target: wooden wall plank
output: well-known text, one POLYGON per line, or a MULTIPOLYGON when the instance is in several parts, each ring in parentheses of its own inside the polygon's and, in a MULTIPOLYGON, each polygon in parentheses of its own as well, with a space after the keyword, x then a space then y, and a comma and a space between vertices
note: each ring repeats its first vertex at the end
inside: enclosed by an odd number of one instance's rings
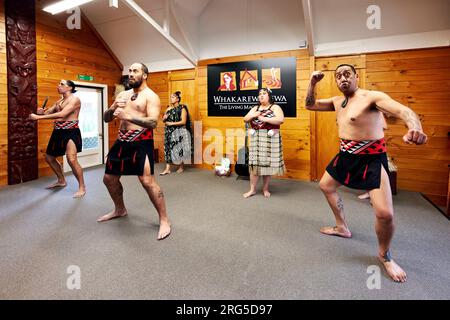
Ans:
POLYGON ((450 48, 438 48, 370 54, 366 55, 366 79, 368 89, 383 91, 401 103, 411 108, 420 116, 425 133, 429 136, 429 142, 422 146, 412 146, 402 143, 402 137, 406 132, 406 127, 402 121, 394 119, 388 119, 388 129, 386 133, 388 144, 388 152, 398 167, 398 183, 400 188, 421 192, 432 196, 447 197, 448 189, 448 165, 450 161, 450 142, 448 136, 450 129, 450 110, 448 103, 450 96, 450 48))

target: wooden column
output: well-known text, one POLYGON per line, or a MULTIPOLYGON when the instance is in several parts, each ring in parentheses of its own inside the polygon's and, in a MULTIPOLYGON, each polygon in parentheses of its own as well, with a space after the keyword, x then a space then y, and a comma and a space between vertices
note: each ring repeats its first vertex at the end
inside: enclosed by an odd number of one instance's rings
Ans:
POLYGON ((7 0, 5 4, 6 28, 8 95, 8 184, 16 184, 36 179, 38 178, 37 151, 37 123, 29 119, 30 112, 36 112, 37 93, 36 62, 35 0, 23 0, 19 1, 7 0))

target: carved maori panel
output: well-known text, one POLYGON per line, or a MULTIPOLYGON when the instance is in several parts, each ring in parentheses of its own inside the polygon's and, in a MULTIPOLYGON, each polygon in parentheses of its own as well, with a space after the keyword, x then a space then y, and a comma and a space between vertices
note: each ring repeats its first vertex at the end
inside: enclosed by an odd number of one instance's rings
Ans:
POLYGON ((35 112, 37 107, 36 48, 35 15, 35 0, 7 0, 5 4, 6 25, 8 91, 8 184, 16 184, 38 178, 37 149, 37 123, 29 119, 30 113, 35 112))

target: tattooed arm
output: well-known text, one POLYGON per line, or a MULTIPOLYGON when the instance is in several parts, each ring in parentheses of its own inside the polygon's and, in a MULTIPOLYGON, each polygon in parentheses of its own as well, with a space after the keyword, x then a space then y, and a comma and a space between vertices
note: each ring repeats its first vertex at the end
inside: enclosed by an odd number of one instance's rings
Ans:
POLYGON ((144 128, 153 129, 157 127, 158 119, 161 111, 160 100, 158 96, 154 93, 151 93, 147 98, 147 104, 146 109, 147 117, 141 117, 131 116, 127 114, 122 110, 120 108, 116 110, 114 114, 122 120, 128 121, 144 128))
POLYGON ((154 119, 152 119, 148 117, 143 118, 139 117, 131 117, 128 121, 133 123, 144 128, 146 128, 153 129, 157 127, 157 123, 158 121, 154 119))
POLYGON ((375 91, 371 91, 372 98, 377 107, 380 111, 389 113, 398 118, 402 119, 406 124, 409 130, 403 137, 404 142, 410 144, 414 143, 418 144, 422 144, 426 143, 427 139, 427 135, 423 133, 422 125, 418 116, 414 111, 398 102, 394 100, 386 94, 382 92, 375 91))
POLYGON ((335 110, 332 98, 326 99, 321 99, 315 100, 315 87, 317 83, 323 79, 324 75, 323 73, 318 71, 314 71, 311 76, 311 78, 305 102, 306 109, 313 111, 333 111, 335 110))

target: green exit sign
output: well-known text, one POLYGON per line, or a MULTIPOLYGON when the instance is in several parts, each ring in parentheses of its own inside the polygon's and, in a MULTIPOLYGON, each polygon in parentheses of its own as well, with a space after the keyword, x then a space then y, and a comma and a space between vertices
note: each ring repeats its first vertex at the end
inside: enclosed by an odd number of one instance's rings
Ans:
POLYGON ((88 81, 93 81, 94 79, 94 77, 93 76, 85 75, 80 75, 79 73, 78 78, 79 80, 88 81))

